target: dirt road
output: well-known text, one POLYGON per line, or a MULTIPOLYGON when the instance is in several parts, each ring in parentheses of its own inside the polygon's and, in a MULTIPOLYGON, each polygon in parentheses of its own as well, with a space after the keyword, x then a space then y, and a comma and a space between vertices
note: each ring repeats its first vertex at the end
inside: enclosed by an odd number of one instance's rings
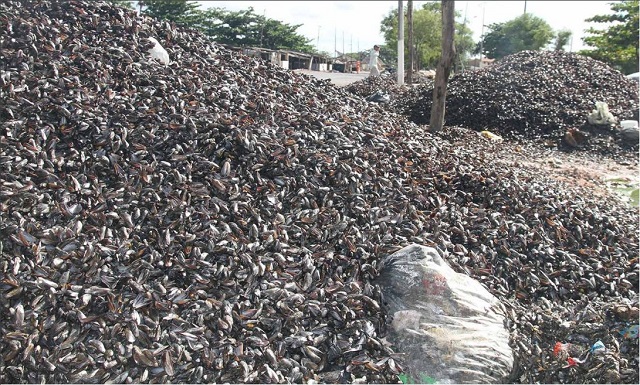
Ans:
POLYGON ((334 84, 338 86, 345 86, 354 82, 361 80, 365 78, 369 75, 369 72, 351 73, 339 73, 318 71, 304 70, 300 69, 294 71, 302 73, 313 76, 319 79, 328 79, 334 84))

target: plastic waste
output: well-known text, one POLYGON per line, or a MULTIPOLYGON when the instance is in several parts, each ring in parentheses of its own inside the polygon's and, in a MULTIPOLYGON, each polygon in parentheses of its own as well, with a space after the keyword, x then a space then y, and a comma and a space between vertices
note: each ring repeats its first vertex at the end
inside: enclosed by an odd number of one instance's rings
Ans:
POLYGON ((602 341, 599 340, 588 349, 583 348, 578 345, 567 343, 556 342, 553 351, 553 356, 561 361, 566 360, 567 364, 562 368, 567 368, 577 366, 586 363, 591 357, 606 353, 607 349, 602 341))
POLYGON ((639 122, 634 120, 622 120, 620 123, 621 128, 624 129, 638 129, 639 122))
POLYGON ((567 351, 567 344, 564 344, 560 342, 556 342, 556 343, 554 346, 553 353, 554 357, 558 357, 559 356, 567 351))
POLYGON ((562 360, 566 359, 567 357, 576 356, 580 356, 584 350, 584 348, 578 345, 570 343, 566 343, 556 342, 553 351, 553 356, 562 360))
POLYGON ((630 142, 637 143, 640 139, 640 131, 638 125, 638 121, 632 120, 624 120, 620 122, 620 134, 623 139, 630 142))
POLYGON ((405 383, 422 383, 427 380, 439 383, 505 383, 513 368, 513 353, 509 345, 509 334, 504 325, 501 303, 478 282, 466 275, 457 273, 441 258, 436 249, 413 244, 383 259, 380 276, 376 279, 382 291, 388 311, 392 318, 390 332, 386 339, 394 346, 395 351, 405 357, 400 361, 405 371, 402 375, 405 383))
POLYGON ((503 140, 504 139, 500 136, 489 131, 485 130, 486 131, 481 131, 480 134, 484 137, 492 141, 497 142, 502 142, 503 140))
POLYGON ((632 325, 620 331, 620 333, 624 338, 633 339, 637 339, 639 336, 639 325, 632 325))
POLYGON ((389 103, 390 101, 390 96, 380 91, 377 91, 377 92, 367 97, 366 100, 369 101, 377 103, 389 103))
POLYGON ((160 44, 156 39, 152 37, 148 37, 148 40, 155 44, 148 52, 152 57, 157 59, 164 64, 167 65, 170 63, 170 58, 168 53, 160 44))
POLYGON ((631 128, 632 129, 626 128, 628 129, 622 129, 620 133, 623 139, 629 142, 637 143, 639 141, 640 137, 640 132, 636 127, 635 129, 631 128))
POLYGON ((595 342, 590 349, 590 353, 593 355, 601 354, 602 353, 606 352, 606 348, 603 342, 599 340, 600 341, 595 342))
POLYGON ((582 364, 586 361, 576 358, 572 357, 568 357, 567 360, 567 366, 565 366, 565 368, 568 367, 579 366, 577 365, 582 364))
POLYGON ((617 123, 617 119, 610 112, 607 103, 603 102, 595 102, 596 108, 592 112, 587 118, 588 124, 599 125, 609 125, 617 123))

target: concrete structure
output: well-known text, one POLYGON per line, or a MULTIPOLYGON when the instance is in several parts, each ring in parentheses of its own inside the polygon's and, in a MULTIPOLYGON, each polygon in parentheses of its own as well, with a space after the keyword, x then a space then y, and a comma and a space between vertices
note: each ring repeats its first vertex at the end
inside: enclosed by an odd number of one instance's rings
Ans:
POLYGON ((304 69, 320 71, 331 71, 333 62, 329 57, 288 50, 277 50, 255 47, 238 47, 223 45, 227 48, 244 54, 251 57, 260 58, 287 69, 304 69))
POLYGON ((483 57, 482 61, 478 58, 469 60, 467 64, 468 64, 468 69, 478 69, 486 67, 492 65, 495 61, 495 59, 491 59, 483 57))

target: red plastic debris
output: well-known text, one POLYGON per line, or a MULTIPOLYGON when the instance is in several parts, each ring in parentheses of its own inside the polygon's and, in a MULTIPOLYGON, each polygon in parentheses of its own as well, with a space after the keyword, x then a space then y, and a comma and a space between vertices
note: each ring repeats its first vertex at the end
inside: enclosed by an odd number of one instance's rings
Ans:
POLYGON ((556 342, 556 343, 553 350, 554 357, 557 357, 561 351, 566 351, 566 344, 564 344, 560 342, 556 342))

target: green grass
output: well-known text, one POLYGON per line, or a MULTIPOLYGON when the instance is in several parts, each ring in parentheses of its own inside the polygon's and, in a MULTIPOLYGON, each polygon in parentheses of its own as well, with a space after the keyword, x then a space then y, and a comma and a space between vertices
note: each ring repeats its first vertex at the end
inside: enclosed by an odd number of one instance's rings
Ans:
POLYGON ((609 188, 619 195, 627 199, 628 203, 633 207, 640 207, 640 183, 638 180, 634 181, 630 181, 626 179, 616 178, 618 179, 610 179, 606 181, 609 188))
POLYGON ((404 373, 402 373, 398 375, 399 379, 401 380, 403 384, 436 384, 437 382, 436 380, 431 377, 430 377, 423 373, 421 373, 419 382, 414 382, 414 379, 404 373))
POLYGON ((640 189, 637 188, 630 192, 630 198, 634 206, 636 207, 640 206, 640 189))

